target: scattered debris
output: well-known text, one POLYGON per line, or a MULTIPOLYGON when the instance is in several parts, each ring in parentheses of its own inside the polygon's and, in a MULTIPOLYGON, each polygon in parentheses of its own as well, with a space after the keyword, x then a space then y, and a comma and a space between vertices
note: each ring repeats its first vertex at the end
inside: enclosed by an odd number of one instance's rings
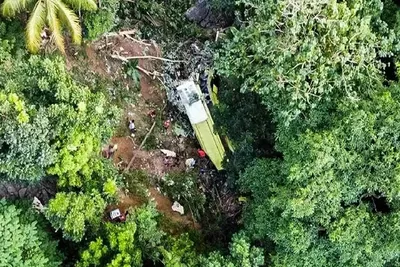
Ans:
POLYGON ((42 213, 44 210, 45 209, 40 200, 36 197, 33 198, 33 204, 32 202, 33 208, 42 213))
POLYGON ((126 220, 126 216, 128 215, 128 211, 125 211, 125 213, 121 213, 120 209, 117 208, 117 209, 112 210, 110 213, 110 219, 115 222, 125 222, 126 220))
POLYGON ((171 157, 176 158, 177 155, 176 154, 174 151, 164 149, 160 149, 161 152, 167 156, 165 157, 171 157))
POLYGON ((179 60, 175 60, 167 58, 158 57, 154 56, 135 56, 125 57, 118 55, 118 53, 111 55, 112 58, 121 60, 122 61, 126 62, 130 60, 141 59, 159 60, 164 61, 176 63, 183 63, 187 61, 179 60))
POLYGON ((198 149, 197 152, 199 157, 201 158, 205 158, 206 156, 206 154, 204 150, 200 149, 198 149))
POLYGON ((116 210, 112 210, 110 213, 110 216, 111 220, 114 220, 120 217, 121 215, 121 213, 119 209, 114 209, 116 210))
POLYGON ((208 0, 198 0, 194 6, 187 10, 185 14, 186 18, 204 28, 211 28, 209 29, 218 28, 222 28, 230 26, 234 23, 235 16, 233 8, 229 8, 229 7, 226 3, 224 7, 216 8, 212 6, 212 1, 208 0))
POLYGON ((189 168, 194 168, 196 162, 194 158, 190 158, 185 161, 185 165, 189 168))
POLYGON ((163 161, 164 165, 167 167, 171 167, 174 163, 174 158, 169 157, 165 157, 163 161))
POLYGON ((175 201, 172 206, 173 207, 171 207, 173 211, 180 213, 182 215, 184 215, 184 208, 181 204, 176 201, 175 201))

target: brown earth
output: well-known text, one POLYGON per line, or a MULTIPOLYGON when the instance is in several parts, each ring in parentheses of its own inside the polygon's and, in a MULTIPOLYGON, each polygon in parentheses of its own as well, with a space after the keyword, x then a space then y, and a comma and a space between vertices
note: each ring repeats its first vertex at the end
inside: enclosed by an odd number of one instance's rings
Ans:
MULTIPOLYGON (((164 113, 165 103, 165 93, 159 81, 141 72, 140 79, 140 97, 137 103, 128 105, 125 110, 123 119, 126 124, 126 132, 125 136, 112 137, 110 143, 119 145, 113 156, 113 162, 119 169, 125 169, 133 156, 136 156, 130 169, 141 169, 157 179, 171 171, 185 171, 184 161, 187 157, 194 156, 196 150, 191 139, 179 138, 174 135, 171 129, 157 129, 156 136, 160 148, 176 151, 178 156, 173 165, 164 164, 165 156, 157 149, 148 151, 138 149, 141 141, 137 138, 144 136, 153 124, 148 115, 149 111, 156 110, 162 121, 168 119, 164 113), (131 137, 127 129, 128 119, 134 119, 137 130, 135 137, 131 137)), ((125 77, 123 67, 123 61, 110 57, 116 55, 121 57, 140 56, 148 55, 160 57, 161 53, 160 48, 154 43, 137 42, 121 36, 105 38, 86 47, 85 51, 89 70, 107 79, 117 79, 122 80, 127 88, 132 87, 132 81, 125 77)), ((155 187, 149 186, 149 197, 155 201, 157 209, 164 215, 167 220, 178 226, 173 228, 188 228, 199 229, 200 226, 187 211, 183 216, 171 209, 173 203, 170 199, 162 194, 155 187)), ((112 205, 107 208, 107 212, 117 207, 124 211, 132 207, 144 204, 147 200, 121 192, 118 205, 112 205)), ((138 66, 152 73, 161 69, 161 62, 156 60, 138 59, 138 66)), ((69 65, 76 65, 80 62, 73 62, 73 57, 67 59, 69 65)), ((172 233, 171 229, 166 229, 172 233)))

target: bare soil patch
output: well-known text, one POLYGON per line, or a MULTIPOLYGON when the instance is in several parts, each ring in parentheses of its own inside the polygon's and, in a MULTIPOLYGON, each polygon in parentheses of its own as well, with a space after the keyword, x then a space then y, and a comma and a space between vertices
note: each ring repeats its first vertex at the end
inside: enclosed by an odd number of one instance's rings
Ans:
MULTIPOLYGON (((170 128, 166 129, 162 128, 162 122, 170 117, 164 109, 166 101, 165 93, 159 81, 140 71, 140 94, 137 102, 128 104, 125 108, 121 123, 122 131, 109 142, 118 145, 118 149, 114 154, 112 160, 116 167, 124 170, 132 158, 135 157, 130 169, 143 170, 157 181, 167 173, 171 171, 185 171, 185 159, 196 155, 195 142, 189 138, 178 137, 172 132, 173 122, 170 128), (153 122, 149 115, 150 110, 156 110, 158 122, 153 134, 157 143, 157 148, 148 150, 138 149, 142 139, 149 130, 153 122), (177 158, 172 160, 173 164, 166 164, 165 157, 159 149, 162 148, 177 152, 177 158), (137 130, 134 137, 130 136, 128 129, 128 119, 134 119, 137 130)), ((121 36, 114 36, 105 38, 86 47, 84 51, 86 56, 88 71, 95 73, 106 79, 119 80, 123 85, 120 90, 130 89, 134 86, 132 82, 124 73, 124 61, 110 57, 117 54, 124 57, 139 56, 150 56, 161 57, 161 49, 154 43, 136 42, 129 38, 121 36)), ((171 209, 173 203, 170 199, 159 192, 154 186, 149 186, 149 197, 155 201, 157 208, 166 220, 176 225, 165 230, 172 232, 186 228, 199 229, 200 225, 195 222, 189 210, 183 216, 171 209)), ((128 209, 147 203, 144 198, 120 191, 118 204, 109 206, 106 211, 107 213, 117 207, 123 212, 128 209)), ((151 73, 160 72, 162 61, 147 59, 138 59, 138 66, 151 73)), ((74 62, 74 57, 69 57, 68 62, 71 66, 79 66, 79 62, 74 62)))

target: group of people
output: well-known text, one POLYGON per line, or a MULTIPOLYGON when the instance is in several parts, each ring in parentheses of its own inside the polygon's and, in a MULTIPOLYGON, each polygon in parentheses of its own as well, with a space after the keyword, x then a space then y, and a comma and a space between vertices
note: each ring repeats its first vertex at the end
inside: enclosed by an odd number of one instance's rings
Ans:
MULTIPOLYGON (((115 152, 118 148, 117 144, 110 144, 103 148, 102 153, 103 157, 107 158, 108 159, 112 157, 115 152)), ((129 119, 128 122, 128 128, 132 137, 134 137, 137 130, 136 128, 135 121, 134 119, 129 119)), ((164 160, 164 164, 167 166, 171 166, 177 163, 172 159, 168 157, 167 156, 164 160)), ((193 158, 186 160, 185 164, 190 168, 193 168, 196 162, 193 158)), ((198 148, 197 152, 199 159, 205 158, 206 154, 204 150, 198 148)), ((164 121, 163 125, 166 130, 170 127, 171 121, 169 118, 168 120, 164 121)), ((154 109, 147 114, 153 119, 156 117, 156 113, 154 109)))

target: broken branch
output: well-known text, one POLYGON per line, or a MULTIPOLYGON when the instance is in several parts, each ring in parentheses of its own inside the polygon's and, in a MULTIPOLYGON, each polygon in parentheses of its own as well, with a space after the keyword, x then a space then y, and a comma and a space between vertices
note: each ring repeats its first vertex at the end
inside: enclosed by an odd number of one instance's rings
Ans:
MULTIPOLYGON (((156 119, 153 123, 153 124, 143 140, 138 149, 140 150, 144 145, 148 137, 149 137, 153 130, 156 124, 156 119)), ((124 172, 127 172, 130 168, 133 163, 134 160, 136 156, 134 155, 136 154, 134 154, 129 163, 127 167, 125 168, 124 172)), ((164 105, 163 109, 161 111, 161 115, 162 113, 166 107, 168 105, 164 105)))
POLYGON ((139 56, 123 57, 119 55, 111 55, 112 58, 118 59, 126 62, 130 60, 137 59, 151 59, 164 61, 178 63, 186 62, 187 61, 179 60, 174 60, 166 58, 159 57, 153 56, 139 56))
MULTIPOLYGON (((144 138, 138 149, 140 150, 145 144, 145 143, 152 132, 156 124, 156 121, 154 121, 153 124, 148 132, 144 138)), ((130 169, 131 165, 132 165, 135 158, 135 154, 130 161, 128 165, 125 169, 124 171, 126 172, 126 171, 130 169)))
POLYGON ((163 75, 156 71, 151 72, 147 70, 140 67, 141 66, 136 66, 136 68, 152 78, 153 79, 155 79, 155 77, 162 76, 163 76, 163 75))

